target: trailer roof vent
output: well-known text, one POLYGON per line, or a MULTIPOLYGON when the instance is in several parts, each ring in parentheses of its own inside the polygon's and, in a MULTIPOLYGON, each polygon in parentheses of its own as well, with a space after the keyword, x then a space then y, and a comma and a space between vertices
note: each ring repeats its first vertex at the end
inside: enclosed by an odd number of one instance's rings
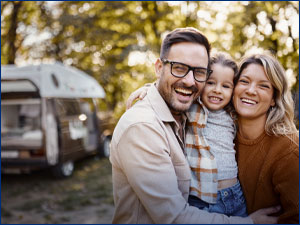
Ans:
POLYGON ((54 84, 57 89, 59 87, 59 83, 54 73, 51 74, 52 81, 54 84))

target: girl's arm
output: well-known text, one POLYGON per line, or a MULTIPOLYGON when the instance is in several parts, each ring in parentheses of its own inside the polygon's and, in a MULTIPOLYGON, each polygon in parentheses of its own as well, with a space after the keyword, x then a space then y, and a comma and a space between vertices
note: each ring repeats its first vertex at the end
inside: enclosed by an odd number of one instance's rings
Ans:
POLYGON ((137 100, 142 100, 146 95, 148 90, 151 85, 151 83, 146 83, 146 84, 133 92, 132 92, 126 102, 126 110, 127 110, 132 106, 134 101, 137 100))

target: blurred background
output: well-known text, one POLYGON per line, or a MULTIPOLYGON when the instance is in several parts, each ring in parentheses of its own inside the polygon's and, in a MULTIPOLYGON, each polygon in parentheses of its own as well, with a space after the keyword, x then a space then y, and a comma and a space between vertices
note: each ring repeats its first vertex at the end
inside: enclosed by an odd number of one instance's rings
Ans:
MULTIPOLYGON (((168 32, 176 28, 189 26, 197 28, 205 34, 211 43, 213 52, 220 51, 228 52, 237 61, 245 54, 258 53, 269 49, 279 60, 286 71, 295 102, 295 119, 298 127, 299 107, 299 1, 293 1, 152 1, 1 1, 1 65, 14 64, 20 66, 44 63, 60 62, 77 68, 92 76, 99 82, 106 92, 106 98, 99 104, 99 110, 111 113, 116 122, 125 111, 125 103, 130 93, 146 83, 156 80, 153 65, 159 54, 161 41, 168 32)), ((15 175, 1 175, 1 223, 102 223, 110 223, 114 208, 113 203, 111 176, 111 166, 107 158, 96 156, 77 163, 75 172, 71 177, 61 180, 52 178, 47 171, 39 171, 31 174, 15 175)))
POLYGON ((144 84, 155 80, 153 64, 159 55, 159 48, 163 37, 170 31, 178 27, 192 26, 197 28, 207 36, 212 45, 213 51, 225 51, 229 53, 237 60, 246 53, 258 52, 263 49, 272 51, 278 58, 286 70, 294 95, 298 97, 299 65, 299 1, 244 1, 228 2, 200 1, 196 2, 190 1, 106 1, 92 2, 54 1, 1 1, 1 64, 14 64, 21 65, 43 63, 59 61, 82 70, 95 77, 104 88, 107 95, 105 107, 113 111, 114 118, 118 119, 125 110, 125 101, 131 92, 144 84))

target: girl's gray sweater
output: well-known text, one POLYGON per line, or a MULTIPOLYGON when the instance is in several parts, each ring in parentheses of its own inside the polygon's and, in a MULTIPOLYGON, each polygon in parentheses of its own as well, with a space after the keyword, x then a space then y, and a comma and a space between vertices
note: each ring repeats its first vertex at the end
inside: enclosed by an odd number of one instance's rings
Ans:
POLYGON ((233 140, 234 140, 236 132, 235 126, 233 121, 229 114, 223 109, 216 111, 209 111, 207 122, 206 126, 203 131, 204 136, 209 144, 211 153, 215 156, 217 164, 218 172, 218 180, 220 180, 236 178, 238 169, 237 164, 235 157, 235 153, 233 140))

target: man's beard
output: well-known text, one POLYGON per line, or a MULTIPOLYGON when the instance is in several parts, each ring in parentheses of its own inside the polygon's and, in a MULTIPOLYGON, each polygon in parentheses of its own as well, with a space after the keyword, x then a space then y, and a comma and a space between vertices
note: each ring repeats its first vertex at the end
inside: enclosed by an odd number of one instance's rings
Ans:
MULTIPOLYGON (((199 90, 197 86, 187 87, 181 82, 174 83, 170 88, 172 88, 169 90, 164 88, 164 83, 166 83, 166 81, 162 80, 163 83, 161 83, 161 80, 159 80, 158 83, 157 88, 158 86, 158 90, 168 106, 170 110, 171 111, 175 113, 182 113, 187 112, 194 100, 194 99, 190 102, 185 104, 178 101, 175 96, 176 94, 172 92, 174 91, 175 93, 175 88, 181 88, 192 91, 192 95, 199 92, 197 91, 199 90)), ((162 78, 164 75, 165 77, 164 71, 160 79, 162 78)))

